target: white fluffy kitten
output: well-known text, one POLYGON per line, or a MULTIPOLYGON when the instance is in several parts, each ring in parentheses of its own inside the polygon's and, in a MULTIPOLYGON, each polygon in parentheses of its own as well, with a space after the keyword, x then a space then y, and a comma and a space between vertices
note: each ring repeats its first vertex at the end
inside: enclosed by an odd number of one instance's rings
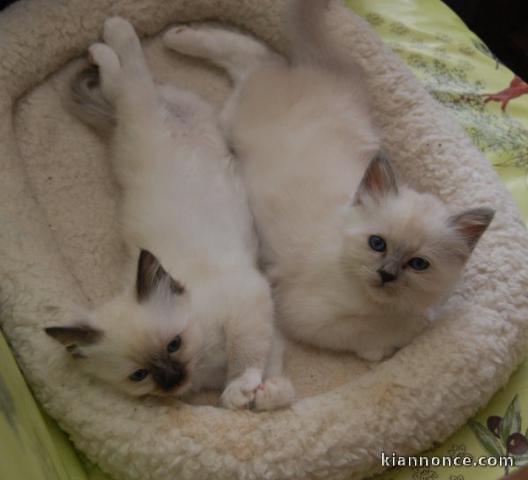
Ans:
POLYGON ((124 238, 138 262, 137 273, 121 294, 74 325, 47 328, 45 332, 66 346, 80 367, 93 376, 117 387, 130 395, 182 395, 189 391, 224 388, 220 401, 228 408, 274 409, 291 403, 293 393, 291 384, 282 377, 262 378, 280 374, 280 348, 274 348, 274 358, 270 358, 273 329, 273 308, 268 283, 256 268, 256 244, 246 194, 234 170, 231 158, 211 108, 197 96, 172 88, 156 86, 146 64, 139 40, 130 24, 121 18, 110 18, 104 23, 104 43, 92 44, 90 54, 99 71, 82 72, 72 84, 75 110, 80 118, 93 126, 111 127, 113 167, 122 189, 121 216, 124 238))
POLYGON ((493 211, 483 208, 454 213, 439 199, 427 193, 419 193, 397 182, 389 163, 380 152, 380 139, 370 117, 366 91, 357 68, 346 64, 326 36, 323 23, 327 0, 293 0, 290 21, 293 39, 292 64, 288 63, 252 37, 213 26, 176 27, 165 34, 165 45, 182 53, 207 59, 227 70, 236 87, 223 112, 224 129, 240 161, 262 245, 262 258, 274 287, 279 323, 290 336, 305 342, 334 350, 353 351, 365 359, 377 361, 405 345, 428 323, 431 308, 440 304, 451 291, 475 245, 493 217, 493 211))

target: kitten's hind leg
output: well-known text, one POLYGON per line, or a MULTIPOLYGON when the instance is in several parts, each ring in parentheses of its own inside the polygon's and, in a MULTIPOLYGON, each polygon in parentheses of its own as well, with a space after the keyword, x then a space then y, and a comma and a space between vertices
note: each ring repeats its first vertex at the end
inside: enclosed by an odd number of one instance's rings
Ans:
POLYGON ((145 60, 141 44, 133 26, 127 21, 119 17, 110 17, 104 21, 103 37, 105 44, 97 44, 90 46, 90 54, 93 60, 99 67, 100 71, 103 95, 111 97, 107 99, 115 101, 126 97, 127 103, 139 102, 143 105, 152 100, 156 93, 155 85, 145 60))
POLYGON ((235 89, 225 104, 220 116, 220 124, 226 138, 231 138, 231 127, 239 96, 245 80, 252 72, 261 67, 271 65, 280 65, 285 63, 284 59, 269 48, 263 43, 248 35, 209 24, 200 24, 202 25, 179 26, 169 29, 164 36, 164 43, 169 48, 183 54, 208 60, 226 71, 235 85, 235 89))
POLYGON ((118 56, 116 54, 110 47, 102 43, 95 43, 89 47, 90 62, 98 67, 98 71, 100 88, 101 93, 105 100, 113 104, 114 103, 119 90, 121 68, 118 56))
POLYGON ((104 23, 103 38, 106 44, 115 51, 118 56, 123 69, 130 74, 150 76, 146 63, 141 44, 137 34, 131 24, 126 20, 120 17, 108 17, 104 23))
POLYGON ((238 84, 250 73, 255 69, 263 65, 283 62, 282 57, 275 53, 263 43, 250 36, 223 28, 207 24, 187 26, 182 25, 169 29, 164 36, 164 42, 167 47, 180 53, 190 56, 205 59, 226 70, 233 81, 238 84))
MULTIPOLYGON (((99 67, 102 96, 112 105, 115 122, 112 138, 114 146, 112 158, 116 175, 120 183, 125 184, 134 175, 142 175, 153 168, 153 161, 159 158, 152 154, 158 151, 160 144, 158 132, 172 128, 166 121, 169 116, 168 111, 150 72, 138 37, 132 25, 127 21, 118 17, 112 17, 105 20, 103 34, 104 44, 95 44, 89 50, 94 63, 99 67)), ((159 162, 165 157, 161 156, 159 162)))
POLYGON ((151 101, 155 98, 155 87, 146 65, 140 43, 132 26, 126 21, 120 18, 114 17, 106 20, 104 26, 104 43, 94 43, 89 49, 90 60, 98 69, 90 68, 78 73, 71 83, 71 99, 70 106, 72 111, 77 117, 100 133, 105 134, 115 131, 116 124, 120 124, 129 117, 128 113, 140 112, 145 103, 151 101), (139 108, 130 108, 139 103, 139 108))
POLYGON ((121 70, 116 96, 117 115, 123 131, 134 130, 137 136, 141 137, 145 145, 150 145, 150 139, 154 138, 152 132, 157 128, 162 128, 164 120, 164 111, 157 86, 147 64, 140 40, 132 25, 125 19, 118 17, 111 17, 106 19, 104 23, 103 38, 107 46, 113 50, 119 59, 121 70))

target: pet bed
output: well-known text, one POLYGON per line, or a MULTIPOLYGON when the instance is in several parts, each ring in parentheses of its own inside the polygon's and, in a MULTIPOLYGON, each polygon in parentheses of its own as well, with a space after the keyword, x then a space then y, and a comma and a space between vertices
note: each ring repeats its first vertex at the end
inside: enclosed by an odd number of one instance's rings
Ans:
MULTIPOLYGON (((116 191, 102 145, 82 126, 73 121, 62 107, 62 96, 73 65, 63 66, 98 36, 105 15, 117 13, 127 17, 145 34, 154 35, 171 22, 219 18, 254 32, 284 52, 283 1, 154 1, 37 2, 22 1, 0 16, 0 106, 4 120, 0 129, 0 184, 2 228, 0 232, 2 326, 38 398, 88 457, 117 478, 357 478, 380 469, 379 451, 407 454, 420 451, 447 437, 481 407, 507 379, 522 357, 528 316, 526 293, 527 277, 520 267, 528 258, 528 241, 517 209, 493 169, 446 112, 434 102, 395 56, 388 52, 361 20, 339 7, 329 20, 337 40, 347 46, 350 56, 363 63, 369 75, 387 148, 403 176, 418 187, 432 190, 457 206, 489 205, 498 210, 497 217, 472 257, 463 283, 453 298, 455 312, 391 359, 373 367, 350 356, 324 354, 296 347, 287 354, 288 369, 302 398, 290 409, 272 413, 231 412, 210 406, 126 399, 70 369, 61 349, 43 335, 42 326, 70 319, 77 304, 99 303, 118 289, 119 267, 122 257, 115 225, 116 191)), ((195 89, 213 101, 221 102, 229 87, 219 72, 166 52, 155 37, 148 45, 148 59, 158 78, 195 89)))

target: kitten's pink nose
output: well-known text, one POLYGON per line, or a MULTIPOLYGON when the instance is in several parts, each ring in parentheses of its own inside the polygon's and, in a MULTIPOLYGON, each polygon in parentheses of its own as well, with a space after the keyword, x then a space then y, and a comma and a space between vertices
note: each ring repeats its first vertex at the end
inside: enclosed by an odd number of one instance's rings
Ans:
POLYGON ((381 278, 383 284, 391 282, 395 280, 396 280, 397 276, 394 274, 386 271, 382 269, 379 269, 378 272, 381 278))

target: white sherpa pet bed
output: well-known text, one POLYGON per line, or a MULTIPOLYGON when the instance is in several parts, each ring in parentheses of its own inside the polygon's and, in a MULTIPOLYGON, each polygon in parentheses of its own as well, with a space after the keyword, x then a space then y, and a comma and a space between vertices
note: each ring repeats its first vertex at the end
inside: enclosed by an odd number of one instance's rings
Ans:
POLYGON ((369 365, 352 356, 326 354, 291 346, 285 361, 301 398, 292 408, 272 413, 234 412, 211 406, 126 398, 88 379, 71 366, 63 348, 44 334, 42 327, 72 320, 77 305, 100 304, 118 290, 123 255, 115 222, 117 192, 103 145, 64 109, 62 99, 74 65, 67 64, 100 35, 105 16, 118 14, 129 19, 142 34, 155 37, 147 42, 148 59, 158 79, 190 88, 220 104, 230 88, 218 71, 164 50, 157 34, 169 24, 212 18, 233 23, 268 41, 281 52, 287 52, 284 28, 284 0, 63 0, 23 0, 0 15, 0 292, 2 325, 39 400, 70 435, 75 445, 106 471, 120 479, 258 479, 359 478, 380 469, 380 451, 412 454, 446 438, 490 399, 520 361, 527 339, 528 311, 528 239, 515 205, 489 164, 444 109, 434 102, 398 59, 385 48, 363 21, 340 6, 330 16, 333 35, 367 71, 387 151, 402 175, 418 188, 430 190, 457 207, 490 206, 499 212, 471 258, 462 284, 454 296, 455 313, 444 319, 390 359, 378 365, 369 365))

